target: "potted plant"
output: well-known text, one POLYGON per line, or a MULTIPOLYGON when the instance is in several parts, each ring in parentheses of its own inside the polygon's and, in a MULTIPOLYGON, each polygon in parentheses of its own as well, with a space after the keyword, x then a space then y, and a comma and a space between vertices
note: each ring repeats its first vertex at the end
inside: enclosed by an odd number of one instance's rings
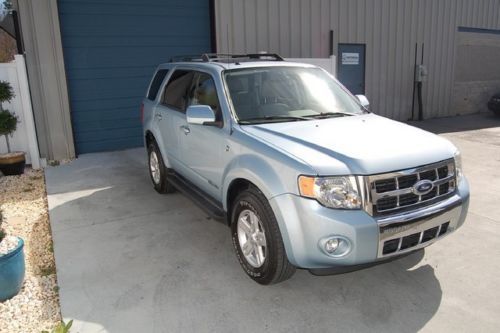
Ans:
POLYGON ((19 175, 24 172, 25 164, 25 156, 24 152, 12 152, 10 147, 9 136, 11 136, 17 128, 18 120, 17 116, 7 110, 4 110, 2 103, 11 101, 14 95, 11 85, 5 81, 0 81, 0 136, 4 135, 7 146, 7 153, 0 154, 0 171, 5 175, 19 175))
POLYGON ((24 243, 22 239, 18 237, 6 235, 2 228, 2 214, 0 210, 0 303, 15 296, 21 289, 24 279, 25 272, 24 249, 24 243))

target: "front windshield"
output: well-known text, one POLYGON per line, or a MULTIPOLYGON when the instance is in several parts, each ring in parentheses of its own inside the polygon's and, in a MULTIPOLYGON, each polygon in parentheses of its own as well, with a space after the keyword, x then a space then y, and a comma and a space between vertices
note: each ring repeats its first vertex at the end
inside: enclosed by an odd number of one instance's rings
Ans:
POLYGON ((288 67, 268 67, 264 68, 250 68, 224 71, 225 79, 233 106, 240 123, 245 124, 271 122, 309 120, 312 119, 354 115, 366 112, 354 99, 351 95, 344 91, 340 85, 325 72, 318 68, 288 67))

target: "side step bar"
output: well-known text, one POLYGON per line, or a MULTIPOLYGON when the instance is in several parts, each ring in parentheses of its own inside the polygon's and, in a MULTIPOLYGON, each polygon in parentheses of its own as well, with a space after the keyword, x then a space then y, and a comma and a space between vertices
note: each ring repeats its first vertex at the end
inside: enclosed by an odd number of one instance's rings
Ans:
POLYGON ((227 225, 226 215, 221 204, 214 199, 203 192, 203 191, 187 180, 173 171, 170 171, 167 176, 167 181, 171 183, 176 189, 189 198, 196 204, 201 208, 212 218, 227 225))

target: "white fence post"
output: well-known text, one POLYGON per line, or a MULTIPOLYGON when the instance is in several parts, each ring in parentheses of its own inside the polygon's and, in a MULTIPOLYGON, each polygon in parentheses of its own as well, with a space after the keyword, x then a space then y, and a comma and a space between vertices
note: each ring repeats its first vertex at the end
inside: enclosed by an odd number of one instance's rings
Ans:
POLYGON ((40 157, 33 114, 33 112, 26 68, 24 56, 22 55, 15 55, 15 59, 18 79, 19 83, 20 96, 26 131, 26 135, 28 140, 28 146, 31 159, 31 164, 33 169, 40 169, 40 157))

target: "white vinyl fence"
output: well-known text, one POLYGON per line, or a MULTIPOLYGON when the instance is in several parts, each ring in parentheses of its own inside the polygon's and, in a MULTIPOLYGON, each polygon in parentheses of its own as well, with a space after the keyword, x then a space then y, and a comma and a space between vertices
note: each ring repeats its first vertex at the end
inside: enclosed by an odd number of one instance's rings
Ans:
POLYGON ((285 60, 293 62, 297 62, 311 64, 320 67, 324 69, 334 76, 336 77, 336 58, 333 54, 330 58, 286 58, 285 60))
MULTIPOLYGON (((8 110, 16 114, 20 122, 17 127, 17 129, 9 140, 12 151, 25 151, 27 163, 32 165, 32 167, 36 169, 40 168, 40 162, 38 146, 33 116, 31 100, 25 62, 23 55, 16 55, 15 60, 9 63, 0 63, 0 80, 9 82, 13 89, 15 96, 10 103, 2 103, 3 108, 8 110)), ((8 152, 4 136, 0 136, 0 153, 8 152)))

